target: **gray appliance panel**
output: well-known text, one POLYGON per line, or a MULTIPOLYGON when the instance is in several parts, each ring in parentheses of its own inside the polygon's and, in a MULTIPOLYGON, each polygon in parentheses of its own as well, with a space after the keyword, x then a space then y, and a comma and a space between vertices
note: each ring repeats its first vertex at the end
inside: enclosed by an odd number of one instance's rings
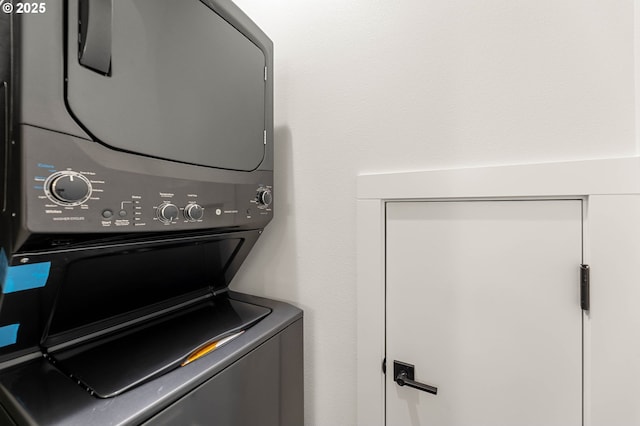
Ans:
POLYGON ((189 422, 189 417, 180 418, 179 424, 219 424, 233 426, 256 424, 267 426, 298 426, 303 424, 303 385, 302 312, 290 305, 275 301, 231 292, 233 299, 266 307, 272 310, 271 314, 250 328, 241 336, 204 357, 184 367, 178 368, 113 398, 101 399, 91 395, 41 357, 0 370, 0 404, 15 423, 29 425, 61 425, 69 426, 108 425, 113 426, 138 425, 148 421, 150 425, 170 424, 175 415, 188 415, 194 422, 189 422), (214 406, 221 422, 216 423, 211 411, 214 406), (260 398, 276 403, 267 407, 260 398), (261 379, 265 375, 275 380, 269 383, 261 379), (242 422, 247 418, 262 420, 269 420, 242 422))
POLYGON ((277 338, 263 345, 184 397, 174 404, 144 424, 144 426, 172 426, 178 424, 244 426, 249 425, 272 426, 300 426, 304 424, 303 406, 302 353, 302 322, 299 321, 280 334, 277 338))
POLYGON ((57 367, 79 381, 98 396, 102 398, 113 397, 180 366, 192 352, 206 344, 247 329, 270 313, 269 309, 255 305, 237 302, 224 297, 214 298, 115 335, 108 335, 101 339, 50 353, 50 357, 57 367))
POLYGON ((17 324, 19 329, 13 344, 5 338, 0 346, 0 365, 45 346, 50 351, 79 345, 106 335, 175 313, 196 302, 224 292, 259 237, 260 229, 235 232, 142 236, 138 239, 124 242, 119 238, 106 238, 99 243, 83 244, 46 251, 35 251, 12 256, 4 263, 0 254, 0 269, 8 263, 7 275, 14 270, 27 279, 21 289, 7 287, 1 299, 0 325, 17 324))
POLYGON ((258 192, 267 190, 272 192, 272 171, 256 172, 221 171, 204 167, 197 167, 115 151, 93 142, 29 126, 22 126, 23 154, 23 192, 27 229, 33 233, 102 233, 182 231, 217 228, 263 228, 273 217, 272 206, 258 203, 258 192), (75 205, 61 205, 51 196, 50 177, 60 172, 78 173, 91 187, 88 199, 75 205), (177 207, 177 217, 168 221, 159 217, 159 209, 168 203, 177 207), (187 218, 184 210, 194 203, 202 208, 202 217, 196 220, 187 218))
POLYGON ((3 40, 12 43, 14 47, 8 46, 5 66, 12 69, 12 78, 9 82, 14 101, 12 113, 16 122, 25 123, 62 132, 80 137, 88 137, 66 109, 64 93, 64 55, 62 31, 64 19, 63 1, 48 2, 46 4, 46 12, 34 14, 3 14, 12 21, 11 36, 3 40))
POLYGON ((8 413, 0 406, 0 425, 9 426, 15 426, 15 424, 11 418, 10 418, 8 413))
POLYGON ((112 16, 90 15, 89 29, 98 28, 100 19, 111 20, 111 62, 110 75, 105 75, 81 65, 78 56, 78 0, 71 0, 68 9, 67 99, 70 110, 84 127, 101 142, 114 148, 150 156, 217 168, 250 171, 259 167, 265 155, 266 58, 263 51, 224 19, 199 0, 178 1, 124 0, 112 1, 112 16))

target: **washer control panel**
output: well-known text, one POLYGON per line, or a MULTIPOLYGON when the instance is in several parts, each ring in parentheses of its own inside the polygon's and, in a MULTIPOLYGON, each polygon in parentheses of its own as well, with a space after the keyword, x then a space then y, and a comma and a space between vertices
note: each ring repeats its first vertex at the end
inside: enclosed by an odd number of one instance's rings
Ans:
MULTIPOLYGON (((56 233, 153 231, 201 229, 223 227, 264 227, 272 217, 273 199, 272 175, 271 171, 245 173, 212 171, 210 179, 183 179, 128 170, 114 170, 101 165, 72 143, 68 150, 56 149, 48 154, 41 149, 30 153, 31 164, 25 170, 28 174, 23 178, 26 183, 27 221, 29 229, 34 232, 56 233)), ((95 150, 106 150, 112 155, 132 156, 125 153, 114 152, 96 144, 95 150)), ((179 170, 183 166, 188 173, 190 165, 171 165, 179 170)), ((161 161, 144 158, 140 161, 161 161)))

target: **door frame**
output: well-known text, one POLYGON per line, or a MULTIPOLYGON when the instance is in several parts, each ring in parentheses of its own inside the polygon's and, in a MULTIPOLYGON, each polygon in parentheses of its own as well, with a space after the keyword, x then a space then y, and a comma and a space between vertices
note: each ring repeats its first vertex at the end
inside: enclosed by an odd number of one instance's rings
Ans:
MULTIPOLYGON (((584 219, 583 254, 585 263, 591 263, 589 234, 595 230, 601 233, 608 228, 625 226, 603 215, 592 217, 588 214, 590 202, 605 200, 612 195, 634 196, 640 194, 640 157, 623 158, 441 170, 359 175, 357 181, 357 424, 361 426, 385 426, 385 377, 382 373, 382 364, 385 357, 385 274, 385 210, 387 201, 413 201, 460 200, 584 198, 584 219)), ((591 426, 591 362, 590 351, 585 350, 583 362, 584 367, 584 425, 591 426)), ((585 313, 584 347, 591 347, 588 313, 585 313)), ((607 257, 616 257, 617 246, 607 251, 607 257)))

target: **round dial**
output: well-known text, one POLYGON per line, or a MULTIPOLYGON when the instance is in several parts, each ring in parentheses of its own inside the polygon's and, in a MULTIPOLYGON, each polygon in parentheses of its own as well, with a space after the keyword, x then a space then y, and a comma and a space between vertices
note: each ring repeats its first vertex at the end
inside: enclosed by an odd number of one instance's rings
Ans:
POLYGON ((161 205, 157 208, 157 215, 158 219, 164 223, 169 223, 174 220, 179 216, 179 208, 175 205, 171 203, 166 202, 161 205))
POLYGON ((267 188, 262 188, 258 190, 257 197, 258 206, 261 207, 265 208, 269 206, 270 206, 273 201, 273 196, 271 190, 267 188))
POLYGON ((190 221, 196 221, 202 219, 204 214, 204 210, 202 206, 197 204, 193 203, 187 205, 184 210, 184 214, 186 219, 190 221))
POLYGON ((45 193, 52 201, 58 204, 70 206, 80 205, 85 202, 90 198, 92 190, 90 181, 83 175, 79 173, 71 171, 65 171, 56 173, 50 176, 45 183, 45 193))

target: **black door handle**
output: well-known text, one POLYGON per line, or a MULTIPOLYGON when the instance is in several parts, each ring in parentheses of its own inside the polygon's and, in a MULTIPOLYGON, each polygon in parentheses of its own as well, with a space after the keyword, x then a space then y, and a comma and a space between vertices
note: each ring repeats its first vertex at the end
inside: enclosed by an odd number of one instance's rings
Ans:
POLYGON ((398 361, 394 361, 394 381, 400 386, 406 386, 429 393, 436 395, 438 390, 437 387, 418 382, 414 380, 415 368, 413 365, 398 361))
POLYGON ((79 48, 78 57, 80 64, 95 71, 105 75, 109 75, 111 66, 111 41, 112 19, 112 0, 79 0, 79 29, 78 33, 79 41, 79 48))

